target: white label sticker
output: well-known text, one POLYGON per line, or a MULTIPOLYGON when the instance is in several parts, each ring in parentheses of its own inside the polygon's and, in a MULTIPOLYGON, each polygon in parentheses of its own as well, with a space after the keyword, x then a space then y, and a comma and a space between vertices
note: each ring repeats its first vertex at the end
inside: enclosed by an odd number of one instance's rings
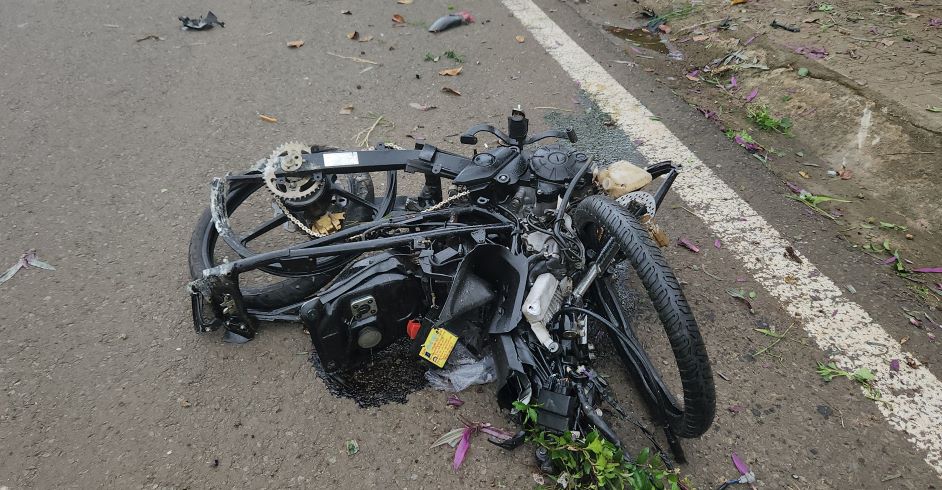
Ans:
POLYGON ((324 153, 323 155, 324 167, 350 166, 354 166, 359 164, 358 159, 358 154, 355 152, 345 152, 343 153, 324 153))

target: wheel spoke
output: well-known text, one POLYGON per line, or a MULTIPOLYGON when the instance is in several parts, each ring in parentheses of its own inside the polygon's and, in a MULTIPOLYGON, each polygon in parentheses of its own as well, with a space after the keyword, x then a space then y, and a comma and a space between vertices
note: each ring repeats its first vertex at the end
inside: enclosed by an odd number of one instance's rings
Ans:
POLYGON ((287 221, 287 217, 285 215, 281 214, 257 227, 248 234, 240 238, 240 244, 245 245, 250 241, 256 239, 260 236, 271 231, 287 221))
POLYGON ((375 212, 378 211, 378 206, 348 191, 338 187, 335 187, 332 191, 339 195, 340 195, 350 200, 354 201, 363 206, 367 207, 371 209, 375 212))

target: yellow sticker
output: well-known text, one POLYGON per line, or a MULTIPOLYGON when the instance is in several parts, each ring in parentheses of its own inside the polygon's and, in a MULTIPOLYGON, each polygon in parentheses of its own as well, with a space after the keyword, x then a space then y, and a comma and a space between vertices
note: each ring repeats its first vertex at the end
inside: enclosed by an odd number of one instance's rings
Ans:
POLYGON ((430 332, 422 346, 418 356, 429 361, 441 369, 444 366, 453 349, 456 344, 458 337, 443 328, 433 328, 430 332))

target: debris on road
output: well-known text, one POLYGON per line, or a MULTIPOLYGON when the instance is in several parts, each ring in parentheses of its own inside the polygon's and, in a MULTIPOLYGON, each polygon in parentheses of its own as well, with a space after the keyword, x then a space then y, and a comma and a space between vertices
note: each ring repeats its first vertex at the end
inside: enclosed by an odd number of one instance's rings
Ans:
POLYGON ((731 288, 726 290, 727 294, 734 298, 738 299, 742 301, 746 304, 749 309, 750 313, 755 314, 755 311, 750 299, 755 297, 755 293, 751 292, 747 294, 744 289, 739 289, 731 288))
POLYGON ((437 107, 433 105, 426 105, 414 102, 410 103, 409 102, 409 106, 414 109, 421 111, 428 111, 434 109, 438 108, 437 107))
POLYGON ((302 40, 294 40, 286 43, 288 48, 299 48, 304 45, 304 41, 302 40))
POLYGON ((914 269, 913 270, 912 272, 923 273, 942 273, 942 267, 928 267, 924 268, 920 268, 914 269))
POLYGON ((875 377, 874 373, 870 369, 862 367, 852 372, 843 370, 837 367, 836 363, 830 362, 826 364, 819 361, 816 368, 817 372, 827 383, 837 377, 845 377, 859 384, 865 389, 867 398, 876 401, 882 400, 882 395, 878 389, 874 386, 875 377))
POLYGON ((217 25, 224 28, 225 27, 225 23, 219 20, 215 14, 210 10, 205 17, 198 18, 194 20, 188 17, 183 16, 177 17, 183 23, 182 30, 207 30, 212 28, 217 25))
POLYGON ((398 14, 394 14, 391 18, 391 19, 395 24, 400 25, 405 24, 405 19, 402 15, 398 14))
POLYGON ((273 116, 263 114, 259 114, 259 117, 262 121, 270 123, 277 123, 277 118, 273 116))
POLYGON ((351 115, 354 110, 354 106, 350 105, 351 106, 346 106, 342 108, 339 112, 340 115, 351 115))
POLYGON ((438 73, 443 76, 458 76, 461 72, 463 68, 463 66, 458 66, 458 67, 440 70, 438 73))
POLYGON ((353 456, 359 452, 359 445, 355 439, 351 439, 346 441, 345 445, 346 447, 346 451, 349 456, 353 456))
POLYGON ((773 20, 770 24, 771 27, 785 30, 791 32, 795 33, 800 32, 800 28, 796 26, 791 26, 780 23, 776 20, 773 20))
POLYGON ((162 41, 166 39, 155 34, 151 34, 135 40, 135 42, 142 42, 147 40, 162 41))
POLYGON ((39 259, 34 249, 30 249, 21 255, 18 261, 12 266, 5 271, 3 275, 0 275, 0 284, 4 283, 13 277, 19 270, 34 267, 53 271, 56 269, 49 264, 39 259))
POLYGON ((521 35, 517 35, 516 37, 515 35, 515 40, 519 43, 524 43, 525 41, 525 37, 521 35))
POLYGON ((446 405, 453 408, 458 408, 462 406, 465 402, 458 397, 457 394, 452 394, 446 402, 446 405))
POLYGON ((452 466, 453 470, 457 472, 464 460, 470 447, 471 437, 479 432, 486 433, 491 441, 498 442, 507 441, 515 435, 488 423, 473 423, 463 420, 464 427, 454 429, 445 434, 433 443, 429 448, 434 448, 446 444, 456 449, 452 466))
POLYGON ((360 63, 364 63, 368 64, 379 65, 377 62, 362 58, 356 57, 346 56, 330 52, 326 52, 328 55, 343 59, 354 61, 360 63))
MULTIPOLYGON (((365 147, 368 145, 369 139, 372 133, 376 128, 376 127, 381 125, 387 128, 391 128, 395 125, 390 121, 386 120, 383 115, 379 115, 369 127, 358 132, 353 139, 356 145, 360 147, 365 147)), ((372 113, 370 117, 374 116, 372 113)))
POLYGON ((448 87, 442 87, 442 91, 449 94, 457 96, 461 96, 462 94, 458 90, 448 87))
POLYGON ((436 33, 444 31, 458 26, 475 22, 475 20, 469 11, 461 11, 455 14, 449 14, 441 17, 432 23, 428 29, 428 32, 436 33))
POLYGON ((683 247, 695 253, 699 253, 701 248, 688 239, 684 237, 678 238, 678 245, 683 247))

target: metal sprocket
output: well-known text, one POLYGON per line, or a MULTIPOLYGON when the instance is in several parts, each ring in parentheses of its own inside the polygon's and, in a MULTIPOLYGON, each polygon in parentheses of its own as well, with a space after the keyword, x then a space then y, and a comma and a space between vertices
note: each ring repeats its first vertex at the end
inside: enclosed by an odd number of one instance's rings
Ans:
POLYGON ((263 174, 263 179, 266 186, 271 193, 278 198, 285 199, 299 199, 307 197, 319 191, 323 185, 321 181, 307 176, 289 177, 277 177, 275 173, 279 171, 289 172, 299 169, 303 161, 303 155, 310 154, 310 147, 297 142, 288 142, 276 148, 266 162, 263 174))

